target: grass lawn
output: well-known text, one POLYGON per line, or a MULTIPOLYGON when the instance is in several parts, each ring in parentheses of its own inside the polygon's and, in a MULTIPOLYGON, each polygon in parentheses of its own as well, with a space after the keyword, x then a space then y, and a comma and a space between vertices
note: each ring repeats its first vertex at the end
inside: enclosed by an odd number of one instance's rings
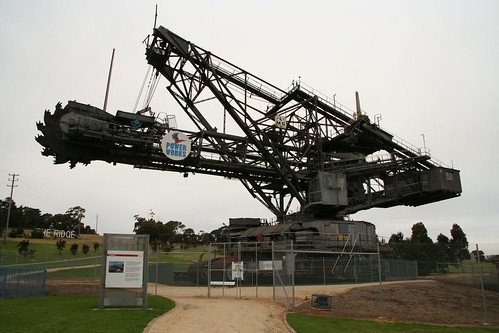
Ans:
POLYGON ((47 333, 68 332, 105 332, 110 333, 117 332, 142 332, 151 320, 174 308, 174 301, 158 296, 148 296, 148 310, 133 308, 98 310, 99 302, 98 296, 53 296, 49 297, 0 300, 0 326, 2 332, 14 332, 18 333, 27 332, 47 333))
POLYGON ((388 333, 394 332, 425 333, 481 333, 499 332, 498 328, 476 327, 454 327, 430 325, 426 324, 404 323, 387 323, 374 321, 339 318, 331 317, 307 315, 291 313, 287 315, 287 321, 297 333, 307 333, 311 332, 318 333, 331 333, 336 332, 347 333, 351 332, 388 333))
POLYGON ((3 265, 27 265, 38 266, 42 265, 48 267, 56 267, 72 265, 85 265, 89 263, 84 260, 80 262, 76 261, 69 264, 64 261, 69 261, 77 259, 86 259, 91 262, 95 262, 94 256, 102 257, 101 247, 98 252, 95 252, 93 246, 94 242, 101 244, 99 236, 91 235, 82 235, 80 239, 66 239, 66 246, 60 255, 56 245, 57 239, 42 239, 20 238, 8 238, 6 246, 2 243, 0 246, 0 263, 3 265), (30 241, 29 250, 36 250, 33 256, 21 257, 18 252, 17 244, 26 239, 30 241), (70 252, 70 248, 73 243, 78 243, 78 252, 74 255, 70 252), (90 248, 89 252, 85 255, 82 251, 83 244, 87 244, 90 248), (46 263, 54 261, 54 263, 48 264, 46 263))

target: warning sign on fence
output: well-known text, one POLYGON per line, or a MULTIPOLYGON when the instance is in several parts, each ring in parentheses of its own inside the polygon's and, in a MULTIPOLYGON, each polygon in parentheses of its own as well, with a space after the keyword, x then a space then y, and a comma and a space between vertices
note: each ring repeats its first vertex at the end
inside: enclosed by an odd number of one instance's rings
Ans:
POLYGON ((233 261, 232 264, 232 280, 244 280, 244 263, 241 261, 233 261))

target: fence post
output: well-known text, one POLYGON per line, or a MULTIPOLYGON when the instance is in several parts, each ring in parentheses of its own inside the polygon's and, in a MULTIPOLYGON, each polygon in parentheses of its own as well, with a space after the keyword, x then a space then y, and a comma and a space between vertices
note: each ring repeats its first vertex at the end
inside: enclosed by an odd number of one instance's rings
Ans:
MULTIPOLYGON (((96 296, 97 282, 97 268, 98 264, 97 259, 99 257, 95 256, 94 259, 94 278, 93 283, 94 287, 93 288, 93 295, 96 296)), ((47 269, 46 267, 45 269, 47 269)))
MULTIPOLYGON (((208 297, 212 296, 211 295, 211 263, 212 249, 212 245, 210 242, 209 247, 208 260, 208 264, 207 271, 208 269, 207 275, 208 293, 208 297)), ((225 247, 224 250, 225 252, 225 247)))
POLYGON ((384 317, 385 313, 384 306, 383 293, 382 280, 381 261, 379 244, 379 240, 377 243, 378 267, 379 274, 379 282, 380 302, 380 317, 384 317))
POLYGON ((325 262, 325 258, 323 255, 322 259, 323 263, 323 284, 326 285, 326 277, 325 262))
MULTIPOLYGON (((223 281, 222 288, 222 298, 226 297, 225 296, 225 286, 226 276, 228 272, 226 260, 228 252, 228 251, 226 248, 227 243, 223 243, 223 251, 224 257, 223 255, 222 277, 222 283, 223 281)), ((230 251, 230 246, 229 249, 230 251)))
POLYGON ((256 298, 258 298, 258 277, 259 273, 258 256, 258 242, 255 242, 255 276, 256 294, 256 298))
POLYGON ((275 284, 276 275, 275 262, 274 243, 274 241, 271 242, 272 254, 272 277, 273 295, 273 299, 274 303, 276 301, 275 284))
POLYGON ((156 262, 155 279, 155 295, 157 295, 158 280, 159 262, 159 249, 157 249, 156 252, 156 262))
POLYGON ((295 270, 296 272, 295 265, 296 267, 295 256, 294 251, 293 240, 291 240, 291 256, 293 265, 292 276, 291 274, 292 286, 292 309, 290 310, 294 311, 295 309, 295 270))
POLYGON ((481 289, 482 299, 484 314, 484 323, 488 323, 488 316, 486 303, 485 296, 484 287, 483 274, 480 260, 480 256, 478 244, 476 244, 476 252, 477 260, 479 268, 479 272, 481 289))

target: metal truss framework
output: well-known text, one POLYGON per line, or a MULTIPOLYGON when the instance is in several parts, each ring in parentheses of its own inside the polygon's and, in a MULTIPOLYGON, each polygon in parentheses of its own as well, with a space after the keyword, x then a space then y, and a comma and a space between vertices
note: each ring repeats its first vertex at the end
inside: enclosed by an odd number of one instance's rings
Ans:
POLYGON ((137 128, 126 126, 116 118, 94 107, 91 116, 87 107, 73 103, 56 111, 54 115, 46 112, 44 125, 40 123, 38 128, 44 133, 36 139, 46 147, 44 154, 56 156, 56 163, 88 163, 93 160, 131 164, 136 167, 187 173, 202 173, 240 180, 247 190, 279 218, 288 215, 293 202, 297 202, 301 212, 323 216, 338 217, 373 207, 388 207, 398 205, 418 205, 458 196, 461 192, 459 171, 442 166, 426 153, 407 145, 369 120, 361 111, 359 101, 356 112, 349 112, 333 101, 314 92, 300 82, 294 82, 289 89, 283 90, 191 43, 163 27, 159 27, 147 41, 146 59, 168 82, 167 89, 197 128, 189 130, 176 129, 191 138, 192 151, 185 160, 173 161, 162 154, 160 144, 162 134, 173 126, 152 119, 147 127, 137 128), (329 189, 337 192, 345 186, 346 201, 331 204, 314 198, 313 192, 328 184, 313 185, 321 174, 334 175, 339 182, 328 185, 329 189), (78 149, 61 148, 61 134, 52 134, 63 115, 71 112, 81 114, 77 124, 69 127, 63 136, 64 145, 77 145, 78 149), (107 124, 97 134, 82 126, 81 117, 92 117, 107 124))

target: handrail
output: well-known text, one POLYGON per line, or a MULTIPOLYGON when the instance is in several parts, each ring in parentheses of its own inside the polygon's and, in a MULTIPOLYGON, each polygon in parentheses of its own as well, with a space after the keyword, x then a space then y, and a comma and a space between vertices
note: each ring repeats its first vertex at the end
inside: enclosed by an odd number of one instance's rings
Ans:
MULTIPOLYGON (((241 71, 237 68, 233 68, 233 71, 231 72, 222 66, 221 61, 217 64, 212 63, 213 68, 229 76, 233 77, 241 84, 246 85, 257 91, 258 91, 267 96, 268 98, 278 100, 284 98, 283 93, 279 94, 277 90, 265 88, 276 88, 272 86, 264 87, 264 81, 253 84, 254 78, 251 74, 241 71), (237 75, 244 73, 246 76, 244 80, 237 75)), ((300 79, 285 89, 289 92, 297 88, 313 96, 317 96, 320 101, 336 110, 353 119, 354 119, 355 112, 346 106, 336 101, 335 97, 331 102, 330 97, 323 93, 304 83, 300 79)), ((448 165, 437 159, 432 156, 429 149, 421 149, 388 131, 378 125, 380 129, 392 136, 392 141, 399 146, 405 149, 415 155, 420 156, 428 156, 431 158, 428 162, 436 166, 450 167, 448 165)))
POLYGON ((330 102, 330 98, 326 95, 316 90, 310 86, 306 84, 301 81, 300 81, 296 83, 300 89, 314 96, 314 95, 325 104, 341 112, 345 115, 351 118, 352 118, 355 113, 355 112, 346 106, 338 102, 334 99, 330 102))
MULTIPOLYGON (((408 151, 418 156, 429 156, 430 158, 429 162, 437 166, 449 167, 448 165, 441 161, 433 157, 430 152, 430 149, 426 148, 422 149, 414 145, 395 135, 394 134, 378 125, 380 129, 392 136, 392 141, 398 145, 402 147, 408 151)), ((349 108, 338 102, 337 103, 335 98, 331 104, 329 97, 321 92, 317 91, 303 82, 299 81, 298 84, 301 89, 310 94, 314 94, 322 101, 326 104, 340 111, 349 117, 353 117, 354 112, 349 108)))
POLYGON ((240 83, 241 87, 246 86, 250 87, 254 90, 259 92, 265 95, 271 99, 278 100, 282 99, 282 91, 280 95, 277 92, 277 88, 270 85, 263 81, 257 80, 249 73, 243 71, 237 68, 233 68, 232 71, 222 66, 221 62, 217 62, 219 64, 211 63, 213 69, 222 73, 232 78, 236 81, 240 83), (238 75, 245 74, 244 80, 238 75))

